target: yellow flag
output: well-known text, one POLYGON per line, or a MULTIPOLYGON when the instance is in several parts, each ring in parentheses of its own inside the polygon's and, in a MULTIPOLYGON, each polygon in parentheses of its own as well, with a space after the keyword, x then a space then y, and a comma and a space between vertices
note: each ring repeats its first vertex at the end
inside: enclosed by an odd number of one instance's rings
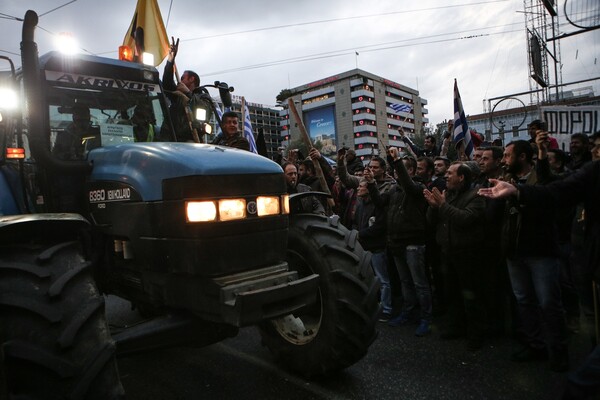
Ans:
POLYGON ((151 53, 154 57, 154 65, 157 66, 162 63, 169 51, 170 46, 167 34, 157 2, 157 0, 138 0, 134 16, 129 28, 122 44, 134 49, 134 53, 141 61, 142 52, 151 53), (136 34, 138 38, 136 47, 136 34))

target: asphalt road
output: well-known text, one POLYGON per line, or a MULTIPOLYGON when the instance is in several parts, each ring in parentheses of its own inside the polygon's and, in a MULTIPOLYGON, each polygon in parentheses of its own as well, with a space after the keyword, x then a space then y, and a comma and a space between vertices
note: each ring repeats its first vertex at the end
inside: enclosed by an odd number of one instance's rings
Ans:
MULTIPOLYGON (((433 334, 424 338, 414 337, 414 326, 392 328, 380 323, 379 336, 363 360, 335 376, 317 381, 307 381, 284 371, 274 363, 267 348, 261 346, 259 334, 255 328, 243 328, 238 336, 204 348, 177 348, 160 350, 119 359, 119 368, 128 399, 315 399, 508 399, 513 400, 560 399, 565 380, 565 374, 548 371, 544 362, 521 364, 507 360, 513 344, 507 337, 492 338, 479 352, 466 352, 464 340, 442 341, 436 336, 435 325, 433 334)), ((130 311, 128 303, 111 295, 106 303, 110 325, 121 326, 133 323, 140 318, 135 311, 130 311)), ((589 347, 582 334, 571 337, 571 364, 578 365, 589 347)))

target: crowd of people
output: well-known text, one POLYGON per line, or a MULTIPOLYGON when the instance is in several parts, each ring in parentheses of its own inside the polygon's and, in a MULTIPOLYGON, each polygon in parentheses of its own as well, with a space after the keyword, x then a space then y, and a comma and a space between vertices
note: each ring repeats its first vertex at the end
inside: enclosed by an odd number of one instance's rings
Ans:
POLYGON ((441 340, 465 339, 467 351, 477 351, 492 335, 509 335, 515 338, 516 346, 510 358, 516 362, 546 361, 549 369, 559 372, 569 371, 568 335, 580 333, 589 336, 591 347, 595 346, 593 280, 600 281, 600 263, 587 262, 590 251, 600 252, 598 246, 591 251, 583 238, 590 234, 600 237, 596 231, 590 232, 590 220, 599 218, 582 199, 571 193, 562 194, 574 197, 570 201, 546 202, 543 207, 533 203, 524 203, 519 196, 502 197, 492 192, 499 181, 516 186, 551 187, 557 182, 566 181, 600 160, 600 132, 591 137, 581 134, 572 135, 569 152, 559 151, 557 143, 538 120, 529 125, 530 140, 515 140, 502 147, 496 143, 479 143, 470 160, 459 150, 455 161, 447 157, 451 137, 447 134, 439 147, 434 136, 428 136, 422 149, 402 135, 406 146, 386 149, 385 157, 373 155, 367 165, 363 164, 352 149, 339 149, 336 166, 330 167, 315 148, 306 159, 291 149, 283 165, 289 192, 323 191, 323 182, 316 179, 315 166, 320 166, 336 205, 332 207, 315 200, 305 200, 302 208, 305 212, 336 213, 347 228, 357 229, 361 245, 372 254, 372 267, 381 284, 380 297, 382 312, 379 320, 392 327, 413 326, 416 337, 430 336, 434 323, 441 340))
MULTIPOLYGON (((384 157, 373 155, 365 166, 353 149, 342 148, 338 151, 336 167, 332 167, 314 147, 305 159, 297 149, 288 149, 287 158, 280 159, 289 194, 312 191, 332 193, 332 204, 315 196, 303 196, 299 202, 292 204, 296 212, 338 215, 345 226, 357 230, 360 244, 372 254, 371 265, 381 284, 380 299, 382 312, 379 321, 392 327, 413 326, 417 337, 430 336, 434 322, 441 340, 465 338, 467 351, 478 351, 492 335, 512 335, 518 343, 510 357, 513 362, 547 361, 549 370, 560 372, 569 370, 568 335, 580 333, 589 336, 592 352, 584 365, 571 373, 565 399, 583 398, 600 387, 600 348, 596 342, 593 282, 600 282, 600 131, 590 138, 584 134, 572 134, 568 153, 560 150, 557 141, 547 132, 543 121, 536 120, 527 125, 531 140, 516 140, 509 143, 475 141, 474 153, 467 157, 462 143, 456 144, 456 161, 448 157, 452 139, 452 122, 439 147, 434 136, 426 136, 423 149, 416 145, 398 129, 405 146, 386 148, 384 157)), ((224 135, 218 144, 249 150, 239 134, 237 114, 224 115, 224 135)), ((173 90, 192 89, 197 83, 192 71, 186 71, 190 78, 183 89, 171 84, 173 90)), ((167 68, 173 61, 177 49, 172 47, 167 68)), ((172 70, 164 74, 172 82, 172 70)))

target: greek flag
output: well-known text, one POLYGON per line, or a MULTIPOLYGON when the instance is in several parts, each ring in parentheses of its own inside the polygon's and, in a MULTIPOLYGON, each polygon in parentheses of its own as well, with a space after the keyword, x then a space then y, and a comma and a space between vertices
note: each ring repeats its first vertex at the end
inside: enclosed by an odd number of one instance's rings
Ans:
MULTIPOLYGON (((213 100, 214 104, 218 117, 218 121, 222 121, 223 111, 222 111, 220 106, 214 98, 213 100)), ((222 131, 219 123, 217 121, 216 125, 215 134, 215 139, 221 136, 222 135, 222 131)))
POLYGON ((409 105, 405 104, 391 103, 390 106, 396 113, 403 112, 409 113, 412 111, 412 107, 409 105))
POLYGON ((465 155, 471 160, 474 152, 474 146, 468 126, 457 84, 456 78, 454 84, 454 123, 453 140, 456 146, 463 142, 465 155))
POLYGON ((252 128, 249 110, 245 104, 244 107, 244 136, 248 141, 250 145, 250 150, 254 153, 258 154, 257 148, 252 128))

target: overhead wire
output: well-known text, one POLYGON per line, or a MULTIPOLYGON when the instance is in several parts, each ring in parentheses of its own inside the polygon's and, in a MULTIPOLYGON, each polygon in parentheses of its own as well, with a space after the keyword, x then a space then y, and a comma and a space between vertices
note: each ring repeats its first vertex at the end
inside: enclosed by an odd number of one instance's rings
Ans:
POLYGON ((301 26, 334 22, 357 19, 359 19, 410 13, 436 10, 469 6, 494 3, 510 1, 508 0, 493 0, 489 1, 483 1, 472 3, 467 3, 451 5, 431 7, 427 8, 409 10, 395 11, 389 11, 382 13, 371 14, 336 18, 304 22, 281 25, 231 32, 186 39, 182 39, 181 42, 214 38, 255 32, 301 26))
MULTIPOLYGON (((38 15, 39 19, 40 18, 62 8, 71 4, 78 0, 72 0, 43 13, 38 15)), ((0 13, 0 18, 16 20, 17 21, 22 22, 25 21, 21 18, 14 16, 8 14, 0 13)), ((37 25, 37 28, 53 36, 56 36, 56 33, 50 31, 39 25, 37 25)), ((0 49, 0 52, 2 52, 13 55, 20 56, 20 54, 6 50, 0 49)), ((84 48, 79 47, 84 51, 90 54, 94 54, 88 50, 84 48)))
POLYGON ((19 21, 23 21, 23 19, 17 17, 2 13, 0 13, 0 18, 5 19, 9 19, 19 21))
POLYGON ((166 23, 165 28, 168 28, 171 12, 172 7, 173 3, 173 0, 171 0, 170 3, 168 13, 167 19, 166 23))
POLYGON ((40 14, 39 15, 40 18, 57 10, 64 7, 77 1, 78 0, 72 0, 66 3, 48 11, 44 13, 40 14))
MULTIPOLYGON (((455 34, 459 34, 498 27, 502 27, 505 25, 500 25, 494 27, 478 28, 461 31, 430 35, 422 37, 362 46, 356 46, 344 49, 285 59, 239 67, 203 74, 201 76, 208 76, 223 73, 236 72, 245 70, 254 69, 296 62, 309 61, 320 59, 329 58, 352 54, 359 50, 363 53, 385 50, 396 48, 413 46, 465 39, 470 39, 483 36, 495 35, 504 33, 521 32, 521 29, 489 34, 471 35, 471 36, 433 41, 427 41, 393 46, 383 47, 379 47, 400 43, 404 43, 412 41, 416 41, 455 34)), ((513 23, 507 25, 518 25, 523 23, 513 23)))

